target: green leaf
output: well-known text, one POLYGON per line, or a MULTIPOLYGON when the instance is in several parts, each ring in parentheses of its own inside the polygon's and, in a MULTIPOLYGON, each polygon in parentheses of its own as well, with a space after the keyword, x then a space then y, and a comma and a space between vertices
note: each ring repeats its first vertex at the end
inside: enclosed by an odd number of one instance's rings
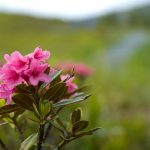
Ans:
POLYGON ((83 121, 79 121, 74 124, 72 128, 72 132, 75 133, 80 131, 88 127, 88 123, 89 125, 88 121, 87 121, 81 120, 83 121))
POLYGON ((6 105, 6 101, 4 99, 0 99, 0 107, 5 106, 6 105))
POLYGON ((90 130, 88 131, 92 133, 95 132, 100 129, 102 128, 98 127, 90 130))
POLYGON ((35 133, 31 135, 21 143, 21 145, 20 150, 29 150, 37 141, 38 134, 36 133, 35 133))
POLYGON ((81 120, 81 108, 78 108, 72 112, 71 116, 71 120, 72 124, 74 124, 79 121, 81 120))
POLYGON ((83 136, 87 135, 91 135, 98 130, 102 128, 98 127, 93 129, 92 129, 88 131, 84 131, 79 133, 80 134, 76 134, 76 136, 78 136, 83 135, 83 136))
POLYGON ((19 84, 21 85, 16 86, 16 93, 31 93, 29 94, 34 93, 35 93, 35 89, 32 85, 28 86, 24 84, 19 84))
POLYGON ((72 95, 74 95, 76 93, 82 92, 86 90, 88 87, 89 86, 84 86, 80 87, 76 89, 72 92, 71 93, 67 93, 67 95, 65 96, 70 97, 72 95))
POLYGON ((28 110, 33 111, 34 111, 33 104, 34 102, 35 104, 35 99, 31 96, 27 94, 21 93, 17 93, 19 94, 14 95, 12 98, 15 103, 21 107, 28 110))
POLYGON ((51 79, 50 83, 45 84, 43 84, 42 89, 44 89, 50 84, 51 84, 51 86, 56 84, 57 83, 61 81, 60 79, 60 75, 62 71, 59 71, 55 70, 53 74, 50 75, 50 79, 51 79))
POLYGON ((40 114, 36 105, 33 103, 33 105, 35 112, 37 116, 40 116, 40 114))
POLYGON ((67 99, 64 99, 54 104, 53 103, 53 107, 58 107, 67 105, 79 102, 86 100, 90 95, 83 95, 79 96, 67 99))
POLYGON ((43 97, 43 100, 57 101, 64 97, 64 95, 65 95, 67 91, 67 87, 65 83, 63 82, 59 82, 61 83, 58 83, 51 87, 50 88, 45 94, 43 97))
POLYGON ((13 105, 8 105, 1 107, 0 108, 0 115, 8 114, 12 112, 14 112, 21 109, 21 107, 15 104, 11 104, 13 105))
POLYGON ((9 124, 14 130, 15 126, 15 125, 12 119, 8 117, 6 117, 2 119, 9 124))
POLYGON ((60 76, 60 75, 62 72, 62 70, 59 71, 55 70, 53 74, 51 76, 51 82, 59 76, 60 76))
POLYGON ((17 118, 17 117, 25 112, 25 109, 21 108, 20 109, 14 112, 14 117, 17 118))
POLYGON ((44 104, 44 108, 41 112, 42 116, 44 116, 44 117, 49 113, 50 113, 52 105, 50 102, 48 102, 44 104))
POLYGON ((38 123, 40 123, 40 117, 34 112, 29 111, 28 114, 28 118, 27 116, 28 119, 38 123))

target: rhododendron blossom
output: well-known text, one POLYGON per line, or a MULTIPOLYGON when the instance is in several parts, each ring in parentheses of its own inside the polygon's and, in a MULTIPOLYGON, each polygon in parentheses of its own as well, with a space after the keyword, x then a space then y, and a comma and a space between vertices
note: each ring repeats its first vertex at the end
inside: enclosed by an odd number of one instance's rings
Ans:
POLYGON ((22 83, 23 82, 23 78, 22 80, 20 72, 18 72, 12 67, 10 66, 12 65, 6 64, 2 67, 2 68, 0 72, 1 73, 0 76, 0 80, 6 84, 8 85, 6 86, 13 87, 17 85, 22 83))
MULTIPOLYGON (((6 63, 1 67, 0 72, 0 83, 1 81, 0 88, 0 98, 2 98, 6 99, 7 103, 8 104, 9 104, 11 100, 11 96, 13 92, 14 91, 11 89, 15 89, 16 86, 23 83, 35 86, 41 81, 42 82, 46 82, 44 83, 50 82, 50 78, 45 72, 46 70, 49 66, 46 62, 50 55, 50 52, 48 51, 42 51, 42 49, 38 47, 37 47, 34 52, 25 56, 23 56, 20 52, 16 51, 9 55, 10 54, 6 54, 5 53, 4 58, 6 61, 6 63)), ((53 69, 50 69, 50 74, 54 73, 53 72, 53 69)))
POLYGON ((77 64, 75 68, 75 72, 78 76, 79 75, 83 77, 90 76, 93 72, 93 70, 85 65, 83 64, 77 64))
POLYGON ((36 59, 40 61, 44 61, 50 57, 50 52, 48 51, 41 51, 43 50, 39 47, 37 47, 33 53, 29 54, 29 57, 36 59))
POLYGON ((9 103, 10 105, 12 94, 14 90, 9 88, 6 84, 0 84, 0 98, 6 99, 8 105, 9 103))
POLYGON ((66 78, 67 80, 66 83, 66 84, 68 88, 68 92, 70 93, 74 91, 76 88, 77 90, 77 85, 73 83, 74 77, 72 77, 70 78, 70 77, 67 73, 67 75, 61 75, 61 79, 62 81, 66 80, 66 78), (67 79, 67 77, 68 78, 70 79, 67 79))
POLYGON ((22 56, 18 51, 14 51, 16 52, 13 52, 10 56, 7 54, 4 55, 5 60, 7 61, 10 66, 15 68, 15 70, 19 70, 17 71, 22 70, 29 68, 28 67, 28 63, 29 61, 27 56, 22 56))
POLYGON ((60 63, 56 68, 60 70, 63 70, 68 73, 72 71, 74 68, 74 72, 77 76, 84 77, 90 76, 93 72, 93 69, 89 67, 84 64, 79 63, 78 65, 78 63, 68 62, 62 62, 64 63, 60 63))
POLYGON ((40 64, 40 62, 34 59, 32 60, 31 61, 30 67, 29 69, 25 71, 25 74, 29 77, 29 81, 32 85, 36 86, 39 82, 39 81, 48 82, 50 81, 50 77, 46 74, 44 73, 47 68, 48 68, 48 64, 40 64))

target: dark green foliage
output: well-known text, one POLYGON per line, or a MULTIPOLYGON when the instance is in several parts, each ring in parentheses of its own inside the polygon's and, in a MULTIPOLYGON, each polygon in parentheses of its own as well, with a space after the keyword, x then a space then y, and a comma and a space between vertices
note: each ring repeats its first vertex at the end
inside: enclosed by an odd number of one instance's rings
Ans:
POLYGON ((43 97, 43 100, 47 100, 51 101, 56 102, 63 98, 67 92, 67 88, 66 83, 62 82, 58 83, 57 83, 53 86, 48 89, 43 97))
POLYGON ((72 131, 74 133, 76 133, 88 127, 88 123, 89 125, 88 121, 82 120, 83 121, 79 121, 73 124, 72 131))
POLYGON ((20 106, 16 104, 11 104, 13 105, 7 105, 0 108, 0 115, 8 114, 12 112, 15 112, 22 109, 21 108, 20 106))
POLYGON ((37 133, 34 133, 32 134, 21 143, 21 145, 20 150, 28 150, 35 144, 36 144, 37 139, 38 135, 37 133))
POLYGON ((79 121, 81 120, 81 115, 82 113, 80 108, 79 108, 75 110, 74 110, 71 115, 71 120, 72 124, 74 124, 79 121))
POLYGON ((35 93, 35 87, 34 87, 31 85, 28 86, 24 84, 19 84, 21 85, 16 86, 16 93, 29 93, 30 94, 35 93))
POLYGON ((33 104, 37 103, 36 102, 33 96, 27 94, 21 93, 17 93, 19 94, 14 95, 12 98, 15 103, 19 106, 25 109, 32 111, 34 111, 33 104))
POLYGON ((53 107, 57 107, 69 105, 75 103, 86 100, 90 95, 82 95, 80 96, 81 95, 74 97, 66 99, 61 100, 61 101, 54 104, 53 103, 53 107))

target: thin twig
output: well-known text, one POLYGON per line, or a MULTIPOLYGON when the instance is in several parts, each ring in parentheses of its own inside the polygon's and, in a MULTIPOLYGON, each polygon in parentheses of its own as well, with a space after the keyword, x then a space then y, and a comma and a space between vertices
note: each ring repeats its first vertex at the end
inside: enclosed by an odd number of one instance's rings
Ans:
POLYGON ((73 141, 74 140, 75 140, 86 135, 87 135, 92 135, 92 132, 91 132, 88 134, 86 132, 82 132, 84 133, 81 133, 75 136, 76 137, 72 137, 69 139, 62 139, 64 140, 60 142, 58 146, 58 150, 59 150, 67 144, 73 141))
POLYGON ((3 150, 8 150, 8 149, 2 140, 0 138, 0 145, 3 150))
POLYGON ((44 132, 45 124, 40 124, 38 135, 38 140, 36 150, 41 150, 42 149, 42 145, 44 138, 44 132))

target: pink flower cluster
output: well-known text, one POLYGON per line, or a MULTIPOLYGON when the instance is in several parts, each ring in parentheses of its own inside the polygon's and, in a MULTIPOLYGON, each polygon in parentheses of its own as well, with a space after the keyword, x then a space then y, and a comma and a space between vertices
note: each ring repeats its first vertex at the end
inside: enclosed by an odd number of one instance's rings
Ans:
POLYGON ((79 63, 79 64, 71 62, 63 62, 65 63, 61 63, 55 68, 66 71, 68 74, 74 67, 74 72, 77 76, 82 77, 86 77, 90 76, 93 72, 93 69, 89 67, 84 64, 79 63))
POLYGON ((11 97, 15 89, 15 85, 16 86, 22 83, 29 84, 36 86, 40 81, 45 82, 50 82, 50 78, 45 72, 48 67, 49 67, 48 63, 46 63, 46 61, 50 56, 50 52, 48 51, 41 51, 43 50, 39 47, 37 47, 34 52, 29 54, 25 56, 23 56, 20 52, 16 51, 11 54, 12 55, 5 54, 4 59, 6 60, 6 64, 4 64, 0 70, 0 83, 1 81, 0 88, 0 98, 3 98, 7 100, 7 104, 9 104, 11 100, 11 97))

